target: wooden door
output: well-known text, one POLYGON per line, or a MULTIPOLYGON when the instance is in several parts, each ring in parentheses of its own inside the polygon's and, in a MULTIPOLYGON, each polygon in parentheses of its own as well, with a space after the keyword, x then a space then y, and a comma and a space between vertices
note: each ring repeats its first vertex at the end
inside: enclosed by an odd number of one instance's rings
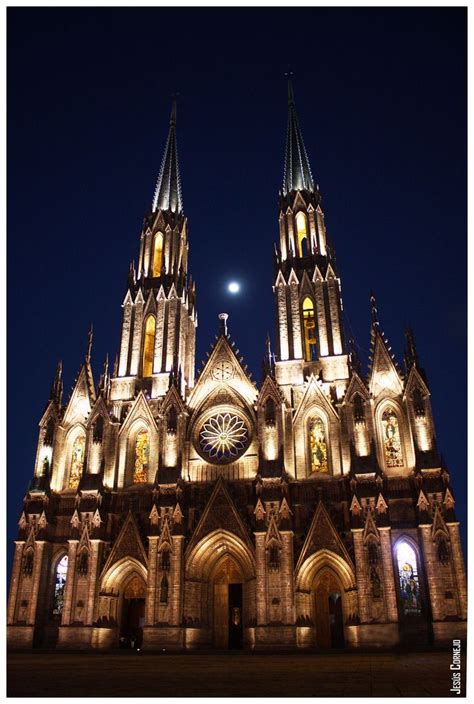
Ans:
POLYGON ((227 649, 229 642, 229 611, 228 584, 223 582, 214 583, 214 646, 218 648, 227 649))

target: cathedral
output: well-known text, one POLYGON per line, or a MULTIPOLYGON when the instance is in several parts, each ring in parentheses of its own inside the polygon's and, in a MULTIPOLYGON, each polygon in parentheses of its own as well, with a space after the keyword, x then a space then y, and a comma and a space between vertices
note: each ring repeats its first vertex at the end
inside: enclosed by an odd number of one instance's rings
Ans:
POLYGON ((195 372, 196 286, 188 271, 188 222, 183 209, 176 135, 176 107, 172 108, 167 140, 152 203, 140 233, 137 263, 130 266, 124 299, 118 352, 112 370, 105 361, 100 379, 94 380, 91 364, 92 332, 69 399, 65 402, 60 364, 41 420, 34 469, 19 518, 8 604, 8 643, 10 648, 189 650, 193 649, 364 648, 443 644, 466 635, 467 596, 466 577, 450 474, 439 454, 431 407, 429 384, 418 357, 413 334, 407 329, 403 371, 398 367, 379 323, 375 297, 371 297, 371 354, 367 374, 343 325, 341 286, 333 250, 328 241, 322 196, 311 171, 290 83, 288 91, 288 123, 282 187, 278 199, 278 242, 273 251, 276 350, 267 342, 261 384, 254 384, 228 330, 227 313, 216 319, 217 334, 201 371, 195 372))

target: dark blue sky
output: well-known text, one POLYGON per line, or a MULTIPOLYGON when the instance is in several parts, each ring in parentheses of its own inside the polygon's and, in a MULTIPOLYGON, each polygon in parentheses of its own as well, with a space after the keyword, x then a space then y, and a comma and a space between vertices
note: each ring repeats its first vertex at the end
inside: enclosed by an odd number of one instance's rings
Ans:
POLYGON ((9 556, 24 493, 33 471, 39 419, 45 407, 57 359, 63 359, 66 399, 83 356, 90 322, 94 324, 93 366, 97 376, 107 350, 113 360, 118 347, 122 303, 130 259, 137 258, 141 220, 150 205, 167 132, 171 93, 178 92, 178 137, 185 212, 190 225, 190 270, 197 283, 199 321, 197 367, 213 340, 219 311, 228 310, 230 332, 258 380, 267 330, 275 340, 272 289, 272 250, 277 237, 277 198, 282 179, 287 112, 284 72, 293 69, 297 109, 315 180, 320 183, 329 235, 336 249, 346 319, 364 355, 369 350, 369 290, 375 290, 383 328, 401 365, 404 324, 411 323, 431 386, 439 444, 451 471, 459 518, 466 524, 466 12, 465 8, 395 8, 373 9, 321 8, 253 8, 45 9, 8 8, 8 456, 9 556), (243 294, 232 299, 224 288, 230 278, 241 281, 243 294))

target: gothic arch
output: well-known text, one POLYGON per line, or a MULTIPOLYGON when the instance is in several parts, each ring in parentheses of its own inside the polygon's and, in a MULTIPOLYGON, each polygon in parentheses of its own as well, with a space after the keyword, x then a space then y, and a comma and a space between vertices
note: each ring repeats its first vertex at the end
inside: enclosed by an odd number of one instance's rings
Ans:
POLYGON ((129 556, 125 556, 109 567, 107 571, 101 578, 101 591, 108 594, 113 593, 117 593, 135 576, 137 576, 147 583, 148 572, 145 566, 135 558, 129 556))
POLYGON ((146 475, 148 484, 154 480, 153 472, 151 464, 151 458, 152 432, 147 421, 140 417, 133 421, 125 438, 125 452, 126 456, 125 461, 126 465, 125 468, 124 485, 127 486, 134 483, 135 464, 136 456, 136 446, 138 437, 140 433, 147 433, 147 458, 146 475))
POLYGON ((380 465, 390 472, 398 469, 402 471, 413 466, 413 440, 404 410, 400 403, 395 398, 383 398, 377 405, 374 411, 378 453, 380 465), (383 427, 383 416, 389 409, 393 410, 398 422, 398 431, 400 439, 401 453, 401 464, 397 467, 388 467, 385 452, 385 441, 383 427))
POLYGON ((186 579, 208 579, 216 564, 224 555, 229 555, 239 566, 246 580, 252 580, 255 576, 255 558, 247 545, 237 536, 223 529, 216 529, 201 539, 192 549, 186 557, 185 566, 186 579))
POLYGON ((64 445, 62 475, 60 482, 60 489, 64 490, 70 488, 69 484, 71 477, 71 472, 73 459, 72 456, 74 445, 79 437, 84 437, 83 454, 83 465, 87 438, 87 428, 81 423, 76 423, 68 430, 64 441, 64 445))
POLYGON ((327 455, 327 472, 321 472, 317 474, 327 474, 328 476, 333 474, 333 459, 331 449, 332 445, 331 440, 331 431, 330 420, 325 410, 322 406, 315 404, 307 409, 301 420, 304 439, 304 449, 306 476, 310 477, 312 473, 311 442, 310 436, 312 423, 319 420, 322 422, 322 427, 324 431, 324 435, 327 455))
POLYGON ((295 577, 296 613, 299 620, 309 617, 314 623, 315 615, 315 590, 319 580, 325 573, 331 574, 341 586, 341 593, 344 621, 346 621, 357 613, 358 608, 357 601, 357 585, 353 568, 341 557, 328 549, 322 549, 311 555, 304 561, 295 577))

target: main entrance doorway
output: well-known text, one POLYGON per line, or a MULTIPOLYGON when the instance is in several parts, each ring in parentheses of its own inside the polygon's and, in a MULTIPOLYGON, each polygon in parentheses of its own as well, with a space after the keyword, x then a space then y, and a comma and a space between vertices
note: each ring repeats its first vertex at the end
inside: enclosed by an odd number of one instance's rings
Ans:
POLYGON ((243 579, 240 569, 232 559, 227 557, 218 567, 214 576, 213 582, 214 638, 214 647, 224 649, 237 649, 242 648, 243 630, 242 609, 243 605, 243 579))
POLYGON ((134 576, 127 584, 123 592, 122 613, 119 644, 121 648, 132 648, 141 647, 143 635, 143 630, 145 610, 145 599, 146 589, 145 584, 140 577, 134 576))
POLYGON ((316 641, 318 646, 324 648, 343 648, 345 643, 344 636, 344 625, 342 603, 342 590, 338 580, 332 572, 325 571, 318 578, 315 589, 316 633, 316 641))

